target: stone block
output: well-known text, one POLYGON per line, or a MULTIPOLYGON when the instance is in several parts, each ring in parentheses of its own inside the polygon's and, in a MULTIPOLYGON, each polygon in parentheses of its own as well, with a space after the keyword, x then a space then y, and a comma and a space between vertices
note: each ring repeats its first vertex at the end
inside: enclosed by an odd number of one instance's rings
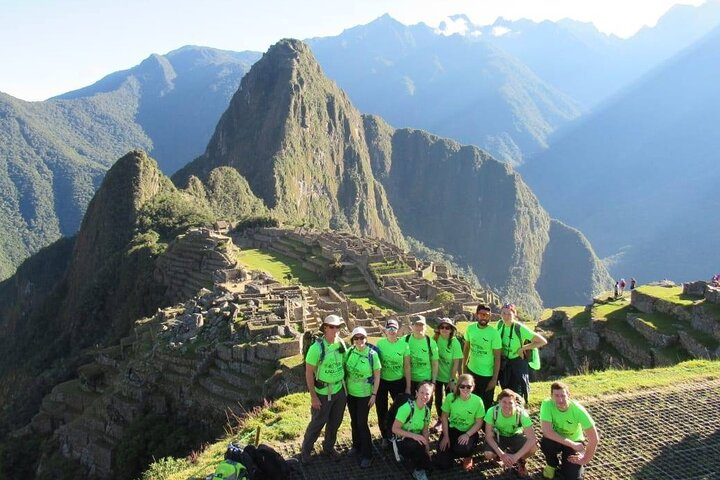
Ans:
POLYGON ((704 296, 707 301, 714 304, 720 304, 720 288, 716 287, 708 286, 705 291, 704 296))
POLYGON ((683 294, 701 297, 705 294, 705 289, 707 286, 707 282, 703 281, 696 281, 694 282, 689 282, 683 283, 683 294))
POLYGON ((225 361, 231 361, 233 357, 233 351, 232 347, 224 344, 218 344, 216 348, 217 353, 219 358, 225 361))

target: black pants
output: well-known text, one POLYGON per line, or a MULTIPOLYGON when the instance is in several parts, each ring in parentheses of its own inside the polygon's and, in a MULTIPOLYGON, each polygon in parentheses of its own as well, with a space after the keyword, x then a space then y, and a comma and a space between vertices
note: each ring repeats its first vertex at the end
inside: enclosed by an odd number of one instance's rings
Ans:
POLYGON ((442 414, 442 410, 441 409, 444 397, 447 392, 447 383, 436 380, 435 384, 434 399, 437 414, 439 420, 442 414))
POLYGON ((385 431, 387 416, 389 408, 388 395, 389 394, 393 401, 396 399, 397 395, 405 391, 405 379, 404 378, 394 381, 380 380, 378 392, 375 404, 379 427, 383 438, 389 439, 392 433, 385 431))
POLYGON ((579 480, 583 478, 584 474, 584 469, 582 465, 575 464, 568 461, 568 457, 576 453, 573 449, 542 436, 540 443, 540 447, 546 459, 546 463, 551 466, 556 468, 560 465, 561 478, 568 480, 579 480), (558 459, 559 454, 561 458, 561 463, 558 459))
POLYGON ((486 411, 490 409, 494 402, 494 390, 487 390, 487 387, 492 379, 492 376, 488 377, 478 375, 471 371, 468 372, 472 375, 474 380, 475 386, 472 392, 481 397, 486 411))
POLYGON ((470 437, 468 443, 465 445, 460 445, 458 442, 459 437, 465 433, 453 428, 448 429, 450 444, 446 450, 438 450, 437 454, 435 458, 439 469, 449 469, 452 465, 453 458, 462 458, 472 456, 479 442, 479 434, 476 433, 470 437))
POLYGON ((356 448, 359 452, 361 459, 370 459, 372 455, 371 433, 370 432, 368 419, 369 413, 369 408, 368 404, 370 397, 355 397, 349 394, 347 397, 347 404, 351 420, 352 446, 356 448))
POLYGON ((431 464, 429 453, 426 450, 425 446, 415 440, 408 438, 404 438, 397 443, 399 452, 405 459, 409 461, 412 467, 417 470, 430 470, 431 464))
POLYGON ((528 361, 519 357, 511 360, 503 361, 499 375, 500 384, 503 389, 508 388, 512 390, 516 393, 522 396, 527 404, 530 390, 529 371, 528 361))

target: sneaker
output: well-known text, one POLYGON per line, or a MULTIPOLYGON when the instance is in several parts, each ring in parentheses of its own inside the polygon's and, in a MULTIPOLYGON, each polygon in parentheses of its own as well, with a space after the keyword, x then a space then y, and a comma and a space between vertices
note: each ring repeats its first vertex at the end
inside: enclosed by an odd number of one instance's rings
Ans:
POLYGON ((348 452, 349 455, 354 456, 359 454, 359 449, 356 447, 352 447, 348 452))
POLYGON ((313 458, 309 452, 303 452, 302 451, 300 460, 303 465, 307 465, 312 463, 313 462, 313 458))
POLYGON ((427 476, 425 470, 414 470, 412 474, 413 478, 416 480, 427 480, 427 476))
POLYGON ((473 469, 474 465, 474 462, 472 457, 464 457, 462 461, 462 466, 464 470, 464 471, 469 472, 473 469))
POLYGON ((528 476, 528 471, 526 467, 526 463, 524 459, 520 459, 522 460, 518 460, 518 461, 514 467, 515 474, 520 478, 524 478, 528 476))
POLYGON ((542 475, 543 473, 543 478, 550 479, 551 479, 555 478, 556 468, 549 465, 546 465, 543 470, 542 475))
POLYGON ((369 468, 371 465, 371 459, 369 458, 365 458, 361 459, 359 464, 360 468, 369 468))

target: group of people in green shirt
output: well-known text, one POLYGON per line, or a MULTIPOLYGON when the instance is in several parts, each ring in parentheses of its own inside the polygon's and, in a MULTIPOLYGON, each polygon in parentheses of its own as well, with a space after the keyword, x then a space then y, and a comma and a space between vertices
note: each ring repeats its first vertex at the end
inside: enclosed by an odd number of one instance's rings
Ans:
MULTIPOLYGON (((360 468, 371 466, 372 449, 368 418, 370 409, 375 405, 384 447, 392 442, 393 448, 413 465, 413 478, 424 480, 431 466, 430 433, 435 431, 440 437, 434 464, 441 469, 450 468, 455 458, 461 458, 464 470, 469 471, 474 468, 472 456, 480 444, 480 431, 485 435, 483 453, 487 460, 500 462, 521 476, 527 475, 525 460, 536 452, 538 443, 530 418, 524 407, 529 393, 529 365, 531 352, 547 343, 543 337, 518 321, 515 305, 507 304, 501 308, 501 320, 490 326, 492 313, 489 306, 481 304, 476 308, 475 321, 469 325, 464 336, 464 344, 459 340, 454 322, 448 318, 440 318, 434 337, 426 334, 427 321, 421 314, 410 317, 412 333, 400 337, 398 320, 387 319, 384 330, 385 336, 374 346, 367 344, 367 332, 359 326, 351 334, 352 345, 347 348, 337 334, 343 319, 336 315, 329 315, 322 324, 323 338, 313 343, 306 355, 306 380, 311 398, 312 416, 304 437, 301 459, 304 463, 312 461, 311 453, 321 430, 325 428, 323 451, 328 456, 339 457, 334 445, 346 404, 351 418, 352 450, 357 456, 360 468), (399 403, 393 420, 389 421, 389 397, 399 403), (438 421, 431 427, 433 398, 438 421), (498 383, 502 389, 494 405, 494 393, 498 383)), ((583 468, 593 457, 599 438, 593 421, 582 406, 570 399, 567 385, 554 382, 550 397, 541 404, 542 437, 540 447, 548 462, 543 472, 544 478, 555 478, 557 470, 566 479, 582 479, 583 468)))

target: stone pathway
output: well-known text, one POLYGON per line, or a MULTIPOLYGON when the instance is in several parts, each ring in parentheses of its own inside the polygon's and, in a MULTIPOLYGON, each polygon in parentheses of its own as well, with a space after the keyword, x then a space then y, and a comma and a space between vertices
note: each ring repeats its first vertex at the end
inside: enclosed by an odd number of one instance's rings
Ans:
MULTIPOLYGON (((601 446, 586 474, 585 479, 671 479, 675 480, 720 479, 720 402, 718 398, 720 379, 702 381, 655 390, 646 390, 630 394, 621 394, 583 402, 596 420, 601 437, 601 446)), ((360 470, 355 459, 345 455, 338 463, 320 456, 310 465, 301 467, 291 478, 296 479, 370 479, 374 480, 411 478, 410 471, 404 464, 395 462, 390 449, 383 451, 377 441, 374 445, 373 465, 368 470, 360 470)), ((511 479, 516 477, 498 467, 476 459, 479 463, 471 474, 465 473, 458 464, 448 472, 435 471, 429 474, 429 478, 448 479, 486 478, 491 479, 511 479)), ((544 464, 540 451, 527 463, 531 478, 542 479, 541 470, 544 464)), ((287 457, 298 456, 300 443, 284 445, 282 453, 287 457)), ((346 440, 337 447, 345 454, 350 446, 346 440)))

